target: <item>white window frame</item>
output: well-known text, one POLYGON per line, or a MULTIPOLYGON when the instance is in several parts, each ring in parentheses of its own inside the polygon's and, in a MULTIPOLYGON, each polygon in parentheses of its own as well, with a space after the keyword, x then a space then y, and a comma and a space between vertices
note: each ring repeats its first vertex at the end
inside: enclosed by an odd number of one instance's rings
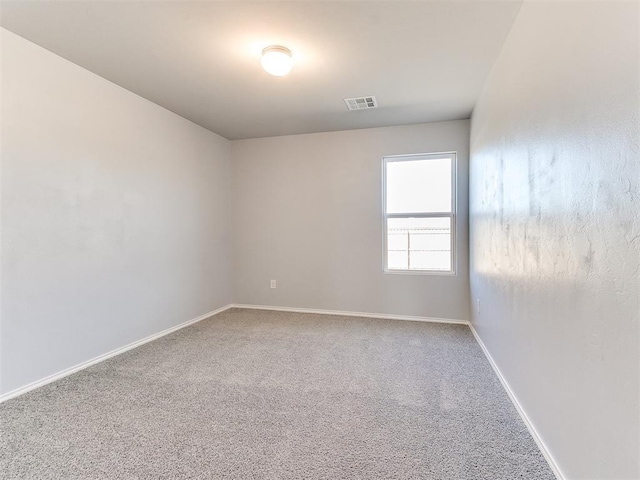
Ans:
POLYGON ((382 207, 383 239, 383 273, 388 274, 431 275, 438 275, 455 276, 457 263, 456 245, 457 191, 456 187, 457 157, 457 151, 446 152, 411 154, 383 156, 382 161, 382 207), (451 158, 451 176, 451 212, 397 213, 391 214, 387 213, 387 163, 417 160, 436 160, 435 159, 451 158), (451 270, 447 271, 439 270, 405 270, 388 268, 387 225, 388 218, 450 218, 451 232, 451 270))

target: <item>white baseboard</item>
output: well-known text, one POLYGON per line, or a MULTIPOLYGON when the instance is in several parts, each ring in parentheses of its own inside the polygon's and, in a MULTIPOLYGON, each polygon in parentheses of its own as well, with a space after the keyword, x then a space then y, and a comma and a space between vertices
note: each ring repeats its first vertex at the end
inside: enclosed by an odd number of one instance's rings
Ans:
POLYGON ((456 324, 469 325, 469 322, 465 320, 438 318, 430 317, 412 316, 372 313, 346 311, 342 311, 315 309, 286 307, 268 306, 262 305, 232 304, 233 308, 253 309, 262 310, 303 313, 346 316, 374 318, 424 322, 456 324))
POLYGON ((474 327, 469 321, 469 326, 475 338, 508 395, 530 433, 549 465, 558 480, 565 480, 565 476, 560 469, 556 461, 529 418, 526 412, 520 403, 486 347, 474 327))
POLYGON ((77 372, 88 367, 152 341, 193 324, 229 309, 233 306, 227 305, 216 310, 207 313, 200 316, 134 342, 64 370, 4 394, 0 396, 0 403, 8 400, 50 383, 77 372))

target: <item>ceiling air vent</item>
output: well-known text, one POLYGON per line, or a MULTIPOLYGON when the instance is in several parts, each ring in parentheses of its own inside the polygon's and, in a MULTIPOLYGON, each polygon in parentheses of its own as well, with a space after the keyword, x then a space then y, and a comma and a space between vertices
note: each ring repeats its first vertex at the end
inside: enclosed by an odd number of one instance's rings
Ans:
POLYGON ((356 110, 376 108, 377 104, 376 98, 373 96, 369 96, 365 97, 361 97, 349 98, 343 99, 349 111, 350 110, 356 110))

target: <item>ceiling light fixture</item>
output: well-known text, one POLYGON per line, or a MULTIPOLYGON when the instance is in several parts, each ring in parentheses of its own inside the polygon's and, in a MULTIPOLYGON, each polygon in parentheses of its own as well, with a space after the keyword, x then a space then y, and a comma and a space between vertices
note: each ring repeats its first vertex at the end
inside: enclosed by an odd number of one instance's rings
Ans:
POLYGON ((292 52, 287 48, 282 46, 273 45, 263 49, 262 54, 261 64, 264 70, 270 74, 276 76, 284 76, 290 72, 294 63, 292 56, 292 52))

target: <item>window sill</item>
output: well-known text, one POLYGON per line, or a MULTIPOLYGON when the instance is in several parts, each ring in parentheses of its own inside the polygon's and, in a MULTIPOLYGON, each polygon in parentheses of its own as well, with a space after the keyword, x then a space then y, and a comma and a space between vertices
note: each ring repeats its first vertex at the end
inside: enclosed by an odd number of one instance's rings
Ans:
POLYGON ((457 276, 457 273, 454 271, 448 271, 426 270, 388 270, 386 269, 382 271, 384 274, 397 275, 415 275, 438 276, 457 276))

